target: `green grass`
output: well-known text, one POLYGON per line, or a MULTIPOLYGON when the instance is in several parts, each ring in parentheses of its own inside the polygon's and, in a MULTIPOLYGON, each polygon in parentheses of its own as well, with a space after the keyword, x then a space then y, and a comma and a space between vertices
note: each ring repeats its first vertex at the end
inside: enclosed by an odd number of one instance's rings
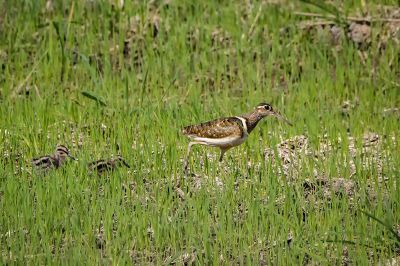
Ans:
MULTIPOLYGON (((377 34, 385 25, 374 23, 372 43, 364 52, 368 55, 364 63, 356 44, 344 39, 339 52, 325 39, 298 29, 298 23, 303 18, 293 15, 294 10, 321 12, 312 6, 295 2, 283 4, 264 4, 259 15, 260 3, 256 2, 251 7, 239 1, 172 1, 166 6, 161 0, 153 4, 126 1, 122 10, 106 1, 54 1, 54 11, 45 10, 45 1, 0 1, 0 210, 0 247, 2 263, 66 264, 99 263, 125 264, 130 262, 158 264, 194 262, 201 264, 341 264, 344 249, 353 264, 374 264, 395 257, 399 242, 386 227, 358 210, 364 211, 392 225, 399 225, 400 197, 398 185, 400 153, 398 142, 399 113, 384 114, 384 109, 400 107, 399 45, 389 40, 384 51, 379 52, 377 34), (251 110, 257 103, 268 101, 295 124, 292 128, 273 119, 263 120, 244 144, 228 152, 222 165, 217 162, 219 150, 195 146, 190 171, 200 176, 203 185, 197 190, 190 178, 183 181, 181 188, 186 194, 184 200, 180 200, 174 189, 175 179, 183 177, 183 160, 188 142, 180 133, 180 127, 222 116, 236 115, 251 110), (264 160, 263 151, 288 138, 305 133, 315 151, 325 133, 333 144, 333 152, 317 164, 305 155, 298 178, 289 180, 276 173, 282 163, 264 160), (366 132, 378 133, 382 138, 383 172, 387 180, 379 184, 376 164, 363 165, 368 159, 359 152, 355 161, 357 172, 353 177, 349 175, 347 136, 351 135, 359 142, 366 132), (353 197, 334 195, 330 200, 318 195, 315 204, 304 195, 303 180, 313 178, 314 169, 330 178, 339 177, 353 180, 357 185, 353 197), (46 175, 28 174, 30 159, 38 155, 51 153, 57 143, 64 143, 79 160, 46 175), (110 157, 120 152, 133 168, 122 168, 107 177, 89 176, 86 165, 90 161, 110 157), (136 17, 138 21, 128 57, 124 55, 124 44, 130 27, 129 21, 136 17), (101 223, 105 243, 100 250, 95 243, 101 223), (358 104, 344 115, 341 106, 346 99, 358 104), (159 18, 158 33, 155 37, 152 21, 159 18), (370 183, 376 194, 375 200, 370 199, 370 183), (287 241, 289 232, 294 237, 289 247, 287 241), (221 33, 213 40, 217 28, 221 33)), ((347 13, 355 12, 362 4, 352 3, 344 7, 347 13)), ((369 10, 376 11, 376 6, 370 3, 369 10)))

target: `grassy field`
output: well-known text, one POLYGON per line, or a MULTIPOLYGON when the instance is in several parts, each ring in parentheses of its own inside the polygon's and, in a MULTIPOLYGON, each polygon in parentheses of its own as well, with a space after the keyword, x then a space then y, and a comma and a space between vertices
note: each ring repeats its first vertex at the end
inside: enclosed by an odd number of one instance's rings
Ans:
POLYGON ((22 1, 1 0, 0 5, 0 248, 2 264, 84 264, 271 264, 275 265, 382 264, 398 259, 400 245, 399 138, 400 100, 400 33, 395 22, 375 21, 365 24, 363 37, 359 37, 346 16, 394 17, 396 1, 385 1, 389 10, 371 2, 332 3, 340 12, 322 26, 315 25, 318 18, 295 14, 301 12, 326 15, 329 8, 291 1, 117 1, 22 1), (269 102, 294 123, 293 128, 272 118, 263 120, 243 145, 228 152, 223 163, 218 163, 219 150, 195 146, 190 162, 190 174, 184 177, 183 166, 188 141, 179 131, 184 126, 223 116, 236 115, 250 111, 260 102, 269 102), (56 144, 65 144, 78 159, 46 174, 37 173, 29 164, 33 157, 54 152, 56 144), (100 177, 88 174, 87 163, 121 154, 131 166, 100 177))

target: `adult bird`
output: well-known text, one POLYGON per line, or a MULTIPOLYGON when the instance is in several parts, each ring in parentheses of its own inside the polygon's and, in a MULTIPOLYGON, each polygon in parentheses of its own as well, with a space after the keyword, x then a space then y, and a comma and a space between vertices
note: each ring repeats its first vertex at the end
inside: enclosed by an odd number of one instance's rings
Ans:
POLYGON ((268 103, 259 103, 252 112, 237 116, 220 118, 195 125, 185 126, 181 132, 190 139, 190 143, 188 144, 187 155, 185 162, 185 170, 187 170, 190 153, 192 146, 197 144, 221 148, 221 152, 219 160, 221 162, 225 153, 230 149, 243 143, 261 120, 265 117, 269 116, 273 116, 291 125, 293 125, 268 103))

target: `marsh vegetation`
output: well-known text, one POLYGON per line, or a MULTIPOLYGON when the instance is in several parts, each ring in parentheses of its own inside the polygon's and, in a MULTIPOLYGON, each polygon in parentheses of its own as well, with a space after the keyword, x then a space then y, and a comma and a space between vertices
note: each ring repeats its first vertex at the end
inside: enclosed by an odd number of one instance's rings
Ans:
POLYGON ((400 199, 399 187, 400 51, 400 10, 396 1, 344 1, 315 2, 269 1, 19 1, 1 0, 0 7, 0 248, 2 263, 65 264, 235 264, 311 265, 399 263, 400 199), (224 116, 239 115, 261 102, 269 102, 284 114, 295 126, 288 127, 273 119, 263 120, 245 143, 229 152, 222 163, 218 162, 219 151, 197 146, 190 157, 191 171, 185 178, 182 167, 188 141, 179 131, 184 126, 224 116), (66 145, 77 161, 68 160, 62 167, 41 175, 31 169, 30 160, 38 155, 52 153, 57 143, 66 145), (102 175, 89 175, 87 167, 89 162, 116 157, 121 154, 128 165, 102 175))

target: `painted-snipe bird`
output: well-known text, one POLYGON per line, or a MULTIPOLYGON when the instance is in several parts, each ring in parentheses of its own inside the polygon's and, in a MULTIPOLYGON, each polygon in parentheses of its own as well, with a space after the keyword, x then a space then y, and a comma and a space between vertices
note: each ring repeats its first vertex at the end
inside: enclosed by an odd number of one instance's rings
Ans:
POLYGON ((185 170, 187 170, 190 153, 192 146, 198 144, 216 147, 220 148, 221 152, 219 160, 221 162, 226 151, 233 147, 237 146, 243 143, 259 122, 262 119, 267 116, 274 116, 282 120, 290 125, 293 125, 269 104, 260 102, 252 112, 238 116, 221 118, 195 125, 188 126, 183 128, 182 133, 185 135, 191 140, 188 146, 187 155, 185 162, 185 170))
POLYGON ((56 169, 60 167, 66 161, 67 157, 69 157, 74 160, 77 160, 70 153, 70 152, 66 146, 62 145, 57 145, 55 152, 51 155, 47 155, 32 159, 31 163, 33 167, 37 170, 46 171, 52 169, 56 169))
POLYGON ((90 172, 96 172, 99 176, 106 172, 110 172, 115 170, 116 168, 121 166, 125 166, 128 168, 130 168, 129 164, 126 162, 122 156, 118 155, 117 157, 109 160, 100 160, 89 163, 88 166, 90 172))

